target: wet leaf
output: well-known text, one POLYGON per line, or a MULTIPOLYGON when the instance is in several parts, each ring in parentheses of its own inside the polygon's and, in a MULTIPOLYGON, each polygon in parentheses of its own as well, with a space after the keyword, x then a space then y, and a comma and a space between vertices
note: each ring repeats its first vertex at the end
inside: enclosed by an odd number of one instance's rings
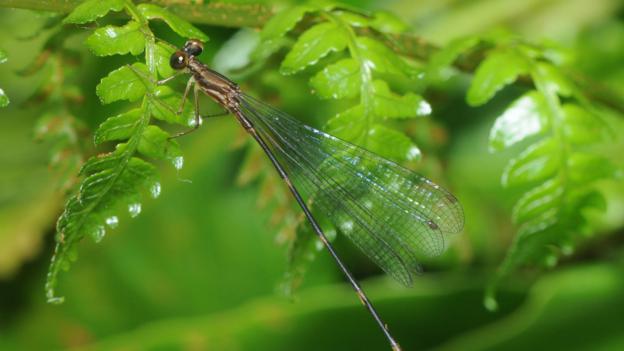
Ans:
POLYGON ((154 97, 156 98, 152 107, 152 113, 154 118, 165 121, 169 123, 186 126, 190 126, 194 121, 194 116, 193 103, 188 96, 181 113, 178 113, 182 100, 182 95, 174 91, 167 86, 157 86, 154 91, 154 97))
POLYGON ((140 23, 131 20, 129 23, 121 27, 109 25, 95 30, 86 40, 86 44, 95 55, 100 56, 107 56, 119 54, 128 54, 137 55, 143 52, 145 45, 145 39, 143 34, 140 30, 140 23))
POLYGON ((105 16, 109 11, 119 11, 123 9, 125 4, 124 0, 87 0, 76 7, 68 16, 63 19, 63 23, 67 24, 71 23, 76 24, 81 24, 94 21, 98 18, 105 16))
POLYGON ((137 203, 140 191, 148 191, 157 182, 155 168, 150 164, 136 157, 128 158, 124 157, 123 152, 110 154, 103 157, 92 158, 84 167, 87 176, 81 184, 79 192, 66 203, 64 211, 57 223, 57 243, 49 269, 46 282, 46 293, 49 303, 59 303, 64 300, 60 297, 56 296, 55 291, 59 273, 68 270, 70 266, 77 258, 75 245, 86 236, 90 236, 98 243, 106 233, 105 225, 106 219, 123 209, 125 211, 130 204, 137 203))
POLYGON ((536 91, 530 91, 513 102, 502 115, 497 118, 490 132, 489 141, 489 147, 490 151, 499 151, 509 147, 531 136, 544 133, 548 127, 548 120, 545 116, 549 113, 544 96, 540 93, 536 91))
MULTIPOLYGON (((134 71, 127 66, 124 66, 111 72, 105 77, 100 82, 96 87, 96 93, 102 102, 105 104, 120 100, 136 101, 144 96, 146 92, 146 88, 142 78, 137 75, 134 71)), ((148 71, 146 66, 141 63, 136 63, 131 66, 148 77, 148 71)))
POLYGON ((396 130, 392 129, 380 124, 374 124, 368 133, 367 142, 365 146, 369 150, 379 154, 384 157, 395 161, 418 161, 421 157, 421 153, 418 147, 404 134, 396 130))
POLYGON ((166 78, 172 76, 176 71, 171 67, 170 62, 171 55, 174 53, 175 49, 163 43, 157 42, 155 48, 155 61, 158 72, 161 78, 166 78))
POLYGON ((375 80, 374 85, 373 101, 374 113, 378 116, 384 118, 402 119, 407 118, 412 118, 429 115, 431 112, 431 106, 419 95, 410 92, 402 96, 391 92, 388 84, 380 80, 375 80))
POLYGON ((142 109, 134 109, 112 117, 110 117, 103 122, 95 132, 94 137, 95 144, 100 144, 107 141, 120 140, 126 140, 133 134, 139 122, 142 113, 142 109))
POLYGON ((364 107, 361 105, 357 105, 338 114, 329 120, 326 125, 325 130, 335 136, 345 140, 353 142, 356 141, 365 134, 365 127, 362 123, 358 123, 364 113, 364 107))
POLYGON ((526 58, 515 50, 508 49, 491 52, 486 58, 478 67, 476 71, 467 95, 467 101, 470 106, 478 106, 484 104, 488 101, 501 89, 515 81, 519 75, 528 73, 529 69, 529 64, 526 58))
POLYGON ((162 20, 175 32, 181 36, 187 38, 199 39, 204 42, 209 40, 208 36, 187 21, 159 6, 151 4, 142 4, 137 6, 142 15, 149 19, 158 19, 162 20))
POLYGON ((343 30, 334 23, 325 22, 316 25, 304 32, 299 38, 291 50, 287 55, 281 65, 280 70, 283 74, 293 74, 313 64, 333 51, 340 51, 347 47, 347 37, 342 32, 343 30))
POLYGON ((517 186, 542 180, 554 174, 560 166, 560 156, 556 140, 552 138, 547 138, 530 146, 519 155, 511 159, 505 169, 502 176, 502 184, 507 187, 517 186))
POLYGON ((327 66, 321 71, 316 74, 310 81, 310 83, 314 90, 320 97, 325 98, 341 99, 346 98, 353 98, 359 95, 361 87, 361 79, 358 62, 351 58, 346 58, 327 66))
POLYGON ((407 63, 390 49, 378 41, 367 37, 357 37, 356 42, 361 58, 369 68, 380 73, 384 73, 413 76, 417 72, 406 64, 407 63))
POLYGON ((260 34, 262 41, 275 40, 289 32, 303 17, 308 12, 314 11, 312 7, 305 5, 301 5, 297 6, 294 6, 278 13, 267 22, 263 28, 260 34))
POLYGON ((170 135, 155 125, 150 125, 144 130, 138 146, 138 151, 148 157, 156 159, 165 159, 174 162, 175 159, 182 156, 182 153, 176 140, 170 139, 170 135))

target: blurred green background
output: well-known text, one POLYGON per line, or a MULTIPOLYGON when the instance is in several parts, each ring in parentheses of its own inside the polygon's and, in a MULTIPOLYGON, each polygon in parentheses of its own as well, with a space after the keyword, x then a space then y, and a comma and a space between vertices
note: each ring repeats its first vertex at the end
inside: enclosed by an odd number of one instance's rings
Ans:
MULTIPOLYGON (((64 305, 46 305, 43 286, 52 248, 55 221, 64 205, 55 174, 48 169, 49 144, 33 141, 34 124, 43 112, 40 106, 23 104, 41 82, 41 75, 25 77, 15 73, 28 66, 41 48, 43 37, 38 34, 49 15, 27 11, 2 8, 0 12, 0 47, 8 53, 9 61, 0 66, 0 85, 11 98, 10 106, 0 111, 0 350, 386 350, 384 339, 324 251, 318 254, 294 300, 281 295, 278 288, 286 267, 286 247, 276 240, 277 227, 271 223, 273 207, 258 206, 258 180, 241 187, 236 181, 246 149, 234 145, 244 135, 233 118, 209 119, 199 131, 180 140, 185 156, 185 167, 178 171, 162 164, 162 194, 159 199, 145 201, 137 218, 124 217, 100 245, 86 239, 80 244, 79 261, 62 278, 59 290, 66 298, 64 305)), ((465 89, 447 90, 443 106, 431 117, 449 131, 444 171, 427 175, 451 188, 465 207, 466 227, 443 256, 429 263, 413 288, 406 288, 384 276, 344 238, 336 238, 336 245, 406 350, 624 350, 624 253, 621 227, 624 223, 624 189, 613 181, 601 185, 608 199, 608 212, 594 216, 602 230, 562 264, 536 279, 533 271, 521 271, 504 283, 498 296, 499 311, 489 313, 482 304, 484 287, 504 255, 515 232, 508 217, 514 196, 501 188, 499 178, 508 155, 487 153, 487 137, 494 119, 510 101, 504 95, 480 109, 469 108, 464 101, 465 89)), ((577 52, 583 72, 624 94, 624 6, 620 0, 425 1, 349 1, 358 7, 392 11, 413 26, 413 32, 440 46, 455 37, 505 27, 529 39, 552 39, 577 52)), ((79 79, 86 101, 72 111, 92 128, 120 107, 100 105, 93 90, 100 78, 124 61, 92 57, 85 49, 79 79)), ((302 77, 283 78, 270 69, 260 74, 265 84, 289 88, 280 108, 303 118, 311 118, 310 109, 319 104, 302 77)), ((213 54, 236 30, 204 26, 200 27, 212 37, 207 51, 213 54)), ((619 156, 624 150, 621 119, 615 143, 606 152, 619 156)))

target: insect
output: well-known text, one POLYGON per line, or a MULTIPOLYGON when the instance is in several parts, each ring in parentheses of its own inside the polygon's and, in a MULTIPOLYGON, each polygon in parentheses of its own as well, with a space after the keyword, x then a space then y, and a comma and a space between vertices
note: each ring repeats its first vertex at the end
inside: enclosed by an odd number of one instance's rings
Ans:
POLYGON ((193 129, 176 135, 183 135, 199 127, 201 120, 198 105, 198 92, 206 94, 235 117, 242 126, 256 141, 265 153, 303 211, 308 222, 384 334, 393 350, 402 350, 360 286, 334 249, 315 218, 308 204, 313 203, 315 209, 330 219, 335 226, 386 272, 405 285, 409 285, 420 269, 419 262, 423 257, 439 255, 444 251, 447 234, 459 232, 463 227, 464 219, 462 207, 453 195, 426 178, 366 150, 304 124, 292 117, 242 92, 237 84, 203 64, 196 58, 203 52, 203 44, 197 40, 188 40, 182 49, 171 54, 170 64, 178 73, 159 82, 164 83, 184 72, 191 74, 182 99, 181 110, 192 87, 194 92, 195 122, 193 129))

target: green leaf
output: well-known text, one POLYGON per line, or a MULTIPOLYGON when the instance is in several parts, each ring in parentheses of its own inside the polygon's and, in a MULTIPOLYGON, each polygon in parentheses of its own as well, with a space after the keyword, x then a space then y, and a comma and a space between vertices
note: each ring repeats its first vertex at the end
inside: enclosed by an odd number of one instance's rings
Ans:
POLYGON ((402 96, 391 92, 387 83, 377 79, 373 84, 374 88, 373 101, 374 111, 375 115, 385 118, 412 118, 420 116, 425 116, 431 114, 431 107, 421 96, 410 92, 402 96))
POLYGON ((169 123, 177 124, 185 126, 192 126, 195 121, 194 118, 194 110, 191 102, 188 98, 181 113, 177 113, 181 105, 182 98, 181 94, 177 93, 167 86, 160 86, 155 88, 154 93, 155 100, 152 106, 152 115, 157 119, 165 121, 169 123))
POLYGON ((282 74, 292 74, 314 64, 332 51, 340 51, 347 47, 347 36, 340 27, 333 23, 328 22, 315 25, 303 33, 298 39, 291 50, 287 55, 281 65, 280 70, 282 74))
POLYGON ((374 39, 366 37, 356 37, 356 44, 364 64, 376 71, 380 73, 387 73, 392 74, 414 76, 417 72, 416 70, 408 66, 406 62, 390 49, 380 42, 374 39))
POLYGON ((402 33, 409 30, 410 26, 405 22, 390 12, 384 11, 376 11, 373 15, 373 19, 369 22, 369 26, 380 32, 385 33, 402 33))
POLYGON ((126 140, 134 133, 140 121, 140 118, 143 112, 141 109, 134 109, 106 119, 95 132, 94 137, 95 144, 100 144, 107 141, 118 140, 126 140))
POLYGON ((8 60, 8 56, 6 52, 2 49, 0 47, 0 64, 4 63, 8 60))
POLYGON ((145 39, 143 34, 140 30, 140 23, 131 21, 125 25, 120 27, 110 25, 97 29, 87 38, 86 43, 93 53, 98 56, 108 56, 118 54, 125 54, 130 53, 133 55, 137 55, 144 51, 145 43, 145 39))
POLYGON ((10 102, 9 98, 7 96, 2 88, 0 88, 0 107, 6 107, 10 102))
POLYGON ((314 10, 315 9, 307 5, 300 5, 298 6, 294 6, 278 13, 269 20, 264 26, 260 34, 262 42, 263 41, 275 40, 283 36, 293 28, 302 19, 305 14, 314 10))
POLYGON ((514 206, 512 213, 512 217, 515 223, 522 223, 528 221, 532 218, 538 217, 540 213, 548 211, 552 209, 558 209, 562 205, 564 189, 559 178, 552 178, 527 192, 518 200, 514 206))
POLYGON ((68 270, 71 264, 77 258, 75 245, 85 236, 91 236, 97 243, 103 238, 106 232, 105 224, 117 223, 117 211, 124 206, 133 216, 133 209, 138 206, 139 194, 143 190, 152 191, 154 187, 159 187, 156 176, 155 168, 150 164, 140 159, 134 157, 128 158, 120 148, 115 153, 93 158, 87 162, 83 170, 88 175, 81 184, 78 194, 70 198, 66 205, 63 213, 57 223, 57 243, 49 269, 46 282, 46 293, 49 303, 60 303, 63 299, 55 296, 55 290, 59 273, 63 270, 68 270))
POLYGON ((367 139, 366 148, 380 155, 392 160, 399 161, 407 160, 408 161, 418 161, 421 157, 421 152, 417 146, 404 134, 400 132, 380 124, 375 124, 369 129, 367 139))
POLYGON ((175 49, 161 42, 157 42, 155 49, 155 63, 159 74, 162 78, 166 78, 171 76, 176 72, 172 67, 171 69, 170 60, 171 56, 175 50, 175 49))
POLYGON ((549 113, 545 98, 540 92, 533 90, 520 97, 512 103, 502 115, 497 118, 490 132, 489 141, 489 147, 491 151, 499 151, 509 147, 531 136, 544 133, 548 128, 548 120, 545 116, 549 113))
POLYGON ((364 113, 364 107, 361 105, 357 105, 336 115, 327 122, 325 129, 329 133, 341 139, 353 142, 364 136, 365 130, 364 124, 358 122, 362 117, 364 113))
POLYGON ((476 71, 470 87, 467 94, 467 101, 470 106, 478 106, 484 104, 492 98, 496 93, 507 85, 513 83, 519 75, 528 73, 529 69, 529 61, 517 51, 510 49, 505 49, 492 52, 486 58, 478 67, 476 71))
POLYGON ((521 238, 532 235, 544 235, 544 232, 561 222, 560 221, 560 212, 558 208, 551 208, 545 211, 537 213, 536 216, 532 217, 525 222, 524 222, 519 226, 517 235, 521 238))
POLYGON ((327 66, 321 71, 311 78, 310 83, 316 93, 322 98, 332 98, 336 99, 351 98, 358 96, 361 88, 361 77, 358 64, 353 58, 346 58, 327 66))
POLYGON ((616 169, 609 159, 595 154, 584 152, 576 152, 571 154, 567 160, 570 173, 570 179, 572 187, 585 185, 592 182, 600 179, 612 177, 615 175, 616 169))
POLYGON ((239 30, 226 41, 215 55, 213 61, 213 68, 220 73, 227 75, 250 65, 253 61, 253 56, 254 50, 258 47, 260 40, 258 32, 249 28, 243 28, 239 30))
POLYGON ((159 6, 151 4, 142 4, 137 6, 142 15, 150 19, 158 19, 162 20, 175 32, 181 36, 187 38, 199 39, 204 42, 209 40, 208 36, 200 30, 185 20, 163 8, 159 6))
POLYGON ((480 42, 480 38, 475 36, 470 36, 453 40, 440 50, 434 53, 431 57, 427 66, 428 78, 431 81, 439 81, 447 78, 445 73, 448 69, 458 58, 458 57, 474 47, 480 42))
POLYGON ((332 14, 341 21, 349 25, 349 26, 359 28, 368 27, 369 25, 370 18, 361 14, 349 11, 337 11, 332 14))
POLYGON ((532 75, 539 75, 546 86, 546 89, 554 92, 561 96, 567 97, 571 96, 575 89, 572 82, 563 74, 559 68, 550 63, 544 62, 537 62, 534 66, 532 73, 532 75))
MULTIPOLYGON (((111 72, 104 78, 100 82, 96 87, 96 93, 104 105, 119 100, 136 101, 144 96, 146 92, 146 87, 142 77, 138 76, 134 71, 127 66, 124 66, 111 72)), ((131 66, 148 77, 148 72, 147 67, 141 63, 136 63, 131 66)))
POLYGON ((569 103, 564 105, 562 108, 563 112, 563 118, 562 129, 567 142, 577 145, 592 144, 607 138, 604 129, 605 125, 600 121, 600 117, 595 115, 578 105, 569 103))
POLYGON ((171 139, 169 134, 158 127, 153 125, 150 125, 144 130, 138 146, 138 151, 144 155, 156 159, 165 159, 171 161, 177 169, 181 167, 182 153, 177 141, 171 139))
POLYGON ((560 154, 557 141, 553 138, 547 138, 530 146, 518 156, 510 160, 503 172, 502 179, 503 186, 509 187, 521 185, 537 181, 542 180, 554 174, 560 166, 560 154))
POLYGON ((110 11, 119 11, 123 9, 125 4, 125 0, 87 0, 76 7, 68 16, 63 19, 63 23, 67 24, 71 23, 76 24, 81 24, 94 21, 98 18, 105 16, 110 11))

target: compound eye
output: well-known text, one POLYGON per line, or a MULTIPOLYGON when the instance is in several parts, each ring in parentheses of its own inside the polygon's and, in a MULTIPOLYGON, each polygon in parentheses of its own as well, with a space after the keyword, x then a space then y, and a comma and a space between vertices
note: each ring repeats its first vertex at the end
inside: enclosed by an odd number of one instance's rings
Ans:
POLYGON ((172 68, 177 70, 182 69, 186 67, 188 63, 188 57, 186 53, 181 51, 177 51, 172 54, 172 55, 170 59, 170 65, 172 68))
POLYGON ((203 49, 203 45, 201 41, 194 39, 190 39, 185 43, 184 48, 183 50, 189 55, 194 56, 198 56, 202 53, 203 49))

